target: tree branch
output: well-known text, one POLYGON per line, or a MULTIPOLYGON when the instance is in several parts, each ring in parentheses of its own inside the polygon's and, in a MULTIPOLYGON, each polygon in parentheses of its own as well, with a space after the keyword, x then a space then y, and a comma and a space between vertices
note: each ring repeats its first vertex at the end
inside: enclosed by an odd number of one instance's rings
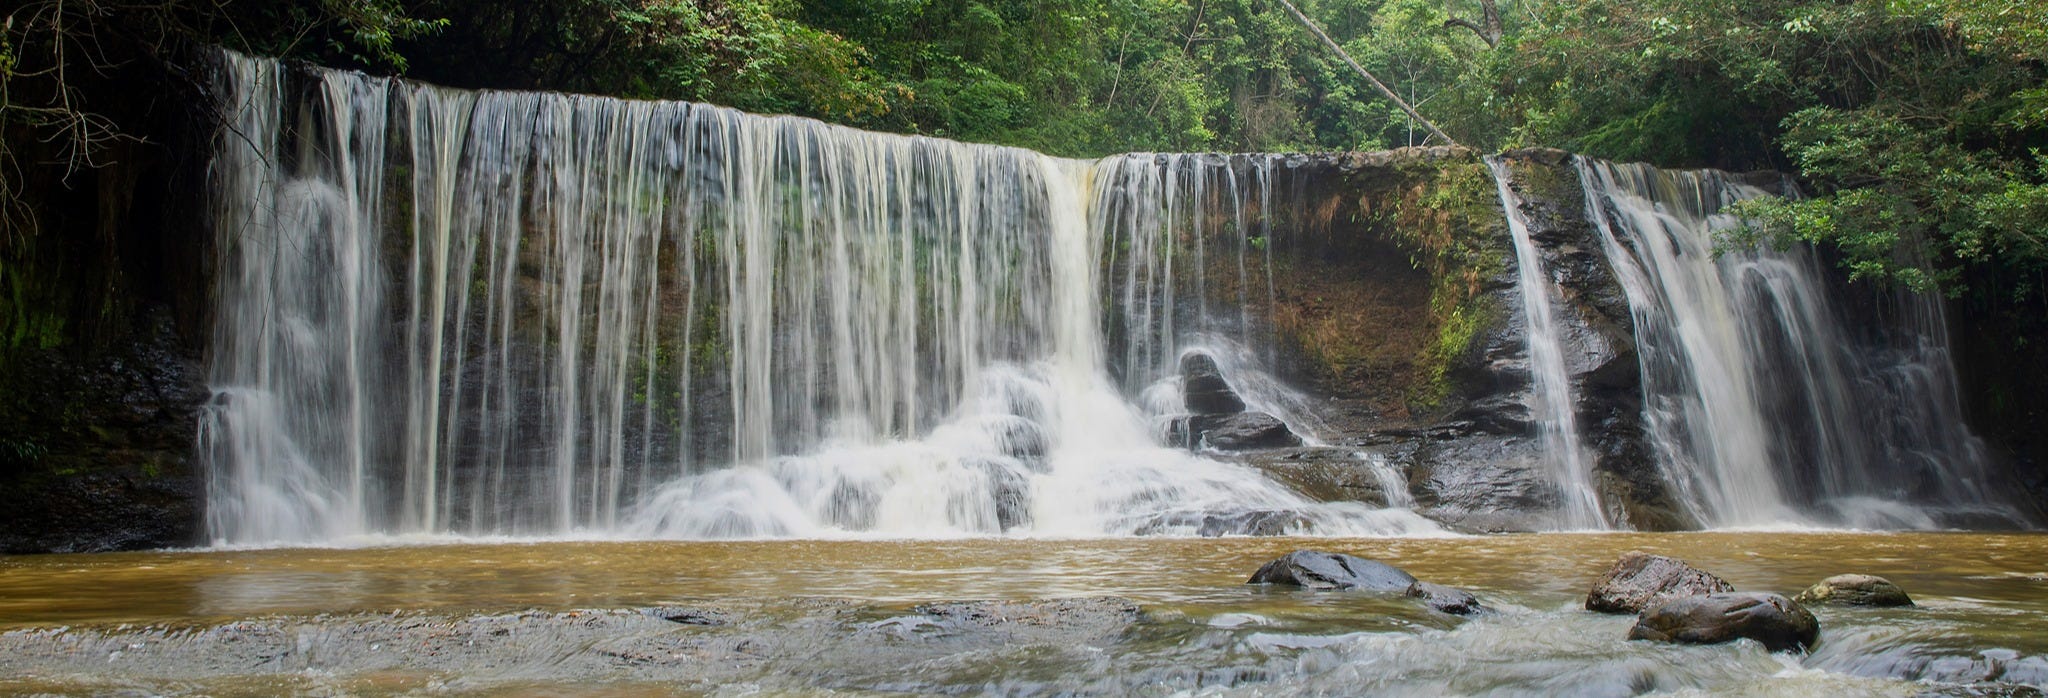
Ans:
POLYGON ((1496 0, 1481 0, 1482 15, 1479 22, 1456 16, 1452 11, 1450 0, 1446 0, 1446 15, 1448 19, 1443 23, 1445 27, 1463 27, 1475 33, 1491 48, 1497 48, 1503 36, 1503 27, 1496 0))
POLYGON ((1335 42, 1329 37, 1311 20, 1291 3, 1287 0, 1279 0, 1280 4, 1284 7, 1304 26, 1329 49, 1336 53, 1339 58, 1365 79, 1384 96, 1390 100, 1411 118, 1425 127, 1428 131, 1448 144, 1457 145, 1456 141, 1419 113, 1408 103, 1353 59, 1335 42))

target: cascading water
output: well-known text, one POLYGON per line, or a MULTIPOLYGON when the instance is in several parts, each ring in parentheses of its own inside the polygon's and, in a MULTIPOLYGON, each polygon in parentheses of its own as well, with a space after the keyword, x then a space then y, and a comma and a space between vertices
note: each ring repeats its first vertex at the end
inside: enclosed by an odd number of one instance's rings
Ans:
POLYGON ((459 91, 230 55, 223 61, 234 124, 215 165, 222 260, 211 378, 217 393, 203 426, 215 539, 231 543, 331 540, 359 534, 426 533, 667 537, 1190 533, 1215 517, 1285 511, 1302 533, 1398 533, 1436 530, 1410 512, 1310 502, 1248 469, 1157 446, 1155 428, 1113 385, 1102 331, 1105 220, 1152 206, 1171 215, 1218 205, 1243 228, 1242 194, 1204 192, 1140 204, 1116 167, 1053 160, 1029 151, 860 132, 797 118, 753 116, 711 106, 541 94, 459 91))
POLYGON ((1571 376, 1567 370, 1558 320, 1553 308, 1558 290, 1546 272, 1532 235, 1521 197, 1510 186, 1511 174, 1502 159, 1488 158, 1515 247, 1523 318, 1527 329, 1531 384, 1530 409, 1539 431, 1540 453, 1560 497, 1558 525, 1569 530, 1605 528, 1605 518, 1592 483, 1591 460, 1581 439, 1571 376))
POLYGON ((1284 165, 1283 155, 1137 154, 1111 157, 1098 164, 1094 227, 1106 237, 1102 263, 1106 293, 1105 334, 1119 348, 1109 360, 1127 393, 1137 393, 1159 430, 1182 410, 1183 398, 1175 372, 1186 354, 1196 351, 1211 356, 1249 410, 1271 415, 1313 444, 1331 431, 1314 415, 1307 398, 1264 370, 1275 358, 1260 312, 1274 306, 1273 251, 1276 244, 1274 182, 1284 165), (1225 308, 1211 308, 1212 298, 1236 299, 1225 308))
POLYGON ((1940 518, 2018 523, 2024 520, 1993 502, 1982 445, 1963 424, 1937 299, 1906 293, 1892 300, 1894 321, 1864 337, 1849 330, 1812 254, 1806 250, 1716 249, 1716 234, 1739 224, 1724 207, 1766 193, 1716 172, 1671 171, 1581 159, 1577 162, 1589 213, 1631 305, 1644 381, 1646 425, 1666 478, 1698 519, 1716 527, 1797 522, 1892 528, 1935 526, 1940 518))

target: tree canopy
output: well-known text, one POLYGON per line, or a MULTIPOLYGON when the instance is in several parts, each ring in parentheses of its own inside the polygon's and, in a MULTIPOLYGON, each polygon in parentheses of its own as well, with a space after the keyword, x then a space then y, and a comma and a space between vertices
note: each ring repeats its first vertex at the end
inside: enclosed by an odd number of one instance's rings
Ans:
MULTIPOLYGON (((753 111, 805 115, 864 128, 1022 146, 1071 157, 1134 151, 1364 150, 1426 143, 1427 134, 1296 25, 1277 0, 528 0, 516 3, 455 0, 32 0, 11 13, 0 39, 0 120, 11 138, 72 138, 83 166, 93 140, 113 133, 62 83, 67 71, 89 69, 110 37, 154 47, 196 41, 411 76, 457 86, 578 91, 638 98, 708 101, 753 111)), ((2048 260, 2048 28, 2048 6, 2025 0, 1308 0, 1296 4, 1358 61, 1460 142, 1484 150, 1538 145, 1669 166, 1787 169, 1805 180, 1810 197, 1750 205, 1759 233, 1832 245, 1855 276, 1895 279, 1914 287, 2039 297, 2048 260)), ((0 186, 18 186, 21 167, 0 150, 0 186)))

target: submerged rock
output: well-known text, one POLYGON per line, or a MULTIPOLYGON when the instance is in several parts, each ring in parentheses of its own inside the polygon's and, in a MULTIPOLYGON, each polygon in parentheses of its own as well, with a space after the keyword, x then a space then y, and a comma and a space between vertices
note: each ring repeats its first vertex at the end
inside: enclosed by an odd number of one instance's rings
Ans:
POLYGON ((1819 626, 1813 615, 1791 599, 1776 594, 1731 592, 1679 598, 1665 602, 1644 613, 1630 631, 1628 639, 1695 644, 1715 644, 1746 638, 1760 642, 1772 651, 1804 651, 1818 642, 1819 626))
POLYGON ((1806 604, 1824 603, 1857 606, 1886 607, 1914 606, 1913 602, 1903 589, 1886 579, 1877 576, 1858 574, 1845 574, 1830 577, 1801 592, 1794 600, 1806 604))
POLYGON ((1471 615, 1491 611, 1472 594, 1464 590, 1428 582, 1418 581, 1407 590, 1406 595, 1422 599, 1426 605, 1435 610, 1452 615, 1471 615))
POLYGON ((1264 565, 1248 580, 1247 584, 1271 584, 1290 585, 1315 590, 1358 590, 1385 593, 1396 593, 1421 600, 1432 609, 1452 615, 1469 615, 1490 611, 1473 594, 1459 589, 1418 580, 1405 571, 1378 561, 1347 555, 1310 551, 1296 551, 1264 565))
POLYGON ((1590 590, 1584 606, 1589 610, 1610 613, 1638 613, 1674 599, 1733 591, 1734 587, 1719 577, 1693 567, 1680 560, 1636 551, 1625 554, 1590 590))
POLYGON ((1311 551, 1295 551, 1264 565, 1248 580, 1247 584, 1273 584, 1297 586, 1314 590, 1361 590, 1404 594, 1419 581, 1407 572, 1381 562, 1348 555, 1311 551))

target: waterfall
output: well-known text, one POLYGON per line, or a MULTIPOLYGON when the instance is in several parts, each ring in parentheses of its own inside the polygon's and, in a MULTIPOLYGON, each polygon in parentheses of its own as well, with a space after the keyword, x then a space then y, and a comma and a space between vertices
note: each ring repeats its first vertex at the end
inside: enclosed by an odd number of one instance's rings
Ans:
POLYGON ((1097 165, 1098 190, 1093 225, 1104 237, 1105 336, 1122 349, 1109 359, 1124 391, 1141 394, 1143 407, 1164 429, 1163 421, 1183 410, 1176 371, 1184 354, 1200 351, 1211 356, 1250 410, 1272 415, 1314 444, 1331 431, 1311 412, 1308 399, 1266 371, 1275 351, 1259 315, 1274 306, 1273 256, 1276 245, 1274 182, 1286 169, 1283 155, 1138 154, 1110 157, 1097 165), (1236 299, 1226 308, 1210 307, 1217 297, 1236 299))
POLYGON ((1511 175, 1505 162, 1490 156, 1488 160, 1515 248, 1518 287, 1528 338, 1531 416, 1538 425, 1539 453, 1560 496, 1558 525, 1567 529, 1604 528, 1605 522, 1598 497, 1592 485, 1592 461, 1581 438, 1571 374, 1567 370, 1560 327, 1554 308, 1559 290, 1548 275, 1532 235, 1522 199, 1510 186, 1511 175))
POLYGON ((1810 249, 1716 249, 1717 234, 1739 224, 1723 207, 1766 192, 1712 171, 1665 171, 1641 165, 1622 165, 1583 159, 1577 163, 1589 213, 1609 262, 1629 298, 1643 371, 1646 427, 1663 472, 1684 506, 1709 526, 1736 526, 1793 522, 1891 528, 1936 526, 1941 520, 2022 522, 1990 492, 1984 448, 1963 423, 1938 298, 1897 292, 1866 328, 1853 328, 1810 249))
MULTIPOLYGON (((319 541, 384 534, 581 535, 686 538, 761 536, 1189 533, 1237 515, 1285 515, 1290 531, 1363 534, 1435 531, 1412 513, 1310 502, 1248 468, 1158 446, 1157 430, 1120 384, 1157 382, 1191 330, 1250 331, 1243 308, 1208 308, 1208 261, 1175 271, 1173 255, 1147 261, 1149 290, 1111 282, 1113 245, 1208 246, 1222 224, 1242 234, 1252 193, 1270 186, 1270 174, 1229 162, 1138 169, 1130 160, 1060 161, 1030 151, 881 134, 701 105, 534 93, 464 91, 226 55, 221 82, 233 127, 221 140, 214 168, 220 302, 208 375, 216 394, 201 425, 213 537, 223 543, 319 541), (1103 300, 1110 292, 1151 295, 1164 326, 1113 370, 1103 300)), ((1259 253, 1238 233, 1231 284, 1248 294, 1259 253)))

